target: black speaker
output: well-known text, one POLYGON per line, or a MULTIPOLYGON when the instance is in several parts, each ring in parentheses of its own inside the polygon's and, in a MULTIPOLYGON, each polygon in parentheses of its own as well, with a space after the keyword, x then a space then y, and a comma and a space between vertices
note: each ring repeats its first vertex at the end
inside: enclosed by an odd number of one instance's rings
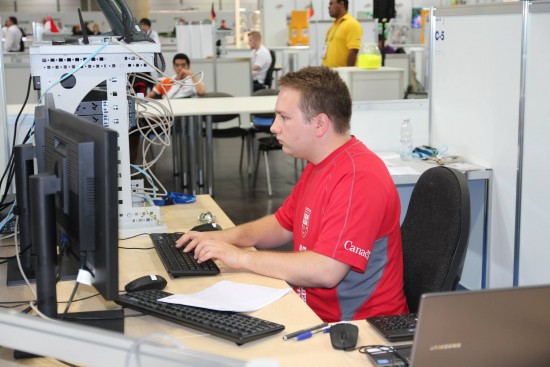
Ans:
POLYGON ((395 8, 395 0, 374 0, 373 9, 373 17, 379 19, 391 19, 395 18, 396 13, 395 8))

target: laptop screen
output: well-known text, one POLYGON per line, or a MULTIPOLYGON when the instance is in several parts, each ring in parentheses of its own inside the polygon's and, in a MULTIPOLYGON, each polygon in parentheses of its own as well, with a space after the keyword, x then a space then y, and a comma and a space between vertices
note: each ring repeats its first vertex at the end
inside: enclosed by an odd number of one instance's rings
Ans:
POLYGON ((411 367, 458 367, 473 366, 496 367, 515 367, 519 366, 540 367, 550 367, 550 286, 537 286, 473 291, 464 291, 426 294, 422 296, 410 363, 411 367))

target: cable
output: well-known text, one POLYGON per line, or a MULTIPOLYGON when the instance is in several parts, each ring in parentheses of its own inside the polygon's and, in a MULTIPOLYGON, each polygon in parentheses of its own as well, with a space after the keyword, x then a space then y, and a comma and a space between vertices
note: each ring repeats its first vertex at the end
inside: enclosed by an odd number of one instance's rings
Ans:
MULTIPOLYGON (((121 240, 126 240, 134 238, 140 236, 149 235, 149 233, 143 233, 139 234, 136 234, 136 235, 124 238, 119 238, 119 242, 121 240)), ((120 247, 118 248, 122 248, 124 247, 120 247)))
POLYGON ((147 178, 148 182, 152 185, 153 191, 153 198, 156 198, 156 186, 155 186, 151 176, 143 169, 142 170, 139 166, 131 164, 130 166, 134 169, 141 173, 147 178))
MULTIPOLYGON (((18 256, 16 253, 16 255, 4 257, 0 257, 1 260, 9 260, 14 259, 18 256)), ((28 245, 20 251, 19 254, 20 255, 24 253, 30 249, 31 247, 31 245, 28 245)), ((15 234, 11 236, 15 237, 15 234)), ((14 246, 13 244, 12 246, 14 246)))
MULTIPOLYGON (((171 78, 171 77, 151 63, 140 54, 128 45, 116 39, 113 39, 113 43, 115 43, 125 48, 137 56, 143 61, 150 67, 159 74, 166 77, 171 78)), ((183 79, 180 81, 174 81, 174 84, 191 85, 196 85, 202 82, 203 77, 203 73, 204 72, 200 71, 187 78, 183 79), (194 76, 199 75, 200 73, 201 77, 197 83, 192 84, 185 83, 186 81, 194 76)))
MULTIPOLYGON (((29 73, 29 78, 26 95, 24 102, 19 111, 14 124, 14 133, 12 143, 12 150, 8 159, 8 163, 0 180, 0 188, 3 184, 5 179, 7 180, 0 204, 4 205, 4 202, 7 196, 13 180, 14 174, 14 164, 13 147, 15 146, 18 129, 18 123, 21 115, 28 101, 30 94, 30 89, 32 77, 29 73)), ((23 143, 26 143, 32 134, 31 132, 32 128, 31 127, 23 140, 23 143)))
POLYGON ((148 247, 144 248, 140 247, 124 247, 120 246, 117 248, 121 249, 130 250, 150 250, 155 248, 153 247, 148 247))
MULTIPOLYGON (((393 358, 388 362, 390 362, 389 366, 394 366, 398 362, 402 362, 404 367, 408 367, 409 364, 406 358, 402 356, 399 352, 400 347, 396 347, 384 345, 369 345, 357 347, 349 351, 359 350, 359 353, 370 355, 368 356, 373 357, 378 353, 386 353, 390 354, 393 358), (371 349, 375 349, 378 351, 368 351, 371 349)), ((406 346, 403 348, 410 348, 410 346, 406 346)))
POLYGON ((29 304, 29 302, 27 301, 16 301, 14 302, 0 302, 0 307, 3 308, 14 308, 24 306, 29 304))
MULTIPOLYGON (((16 234, 14 237, 15 248, 16 250, 16 256, 18 267, 22 276, 30 290, 33 295, 34 299, 36 299, 37 295, 35 291, 27 277, 22 266, 20 257, 19 246, 18 236, 16 234)), ((17 215, 16 219, 16 223, 15 221, 16 228, 18 228, 18 224, 19 218, 17 215)), ((31 306, 34 310, 34 308, 32 305, 33 300, 32 302, 31 300, 31 306)))
POLYGON ((75 281, 75 285, 70 296, 63 313, 61 317, 60 318, 64 320, 72 303, 74 297, 77 291, 80 284, 78 281, 75 281))

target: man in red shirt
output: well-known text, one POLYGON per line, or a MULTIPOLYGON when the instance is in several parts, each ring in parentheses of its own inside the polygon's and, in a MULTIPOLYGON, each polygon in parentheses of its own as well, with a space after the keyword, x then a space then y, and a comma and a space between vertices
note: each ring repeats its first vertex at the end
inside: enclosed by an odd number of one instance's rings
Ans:
POLYGON ((404 313, 408 312, 403 289, 403 272, 400 224, 400 201, 393 181, 384 163, 362 143, 350 134, 351 100, 348 89, 337 73, 325 67, 308 67, 282 77, 276 107, 276 118, 271 128, 286 153, 309 162, 293 191, 276 213, 246 224, 218 232, 188 232, 177 241, 180 248, 191 239, 184 252, 195 248, 195 255, 200 262, 210 258, 221 259, 228 267, 245 269, 264 275, 282 279, 293 285, 295 290, 324 321, 331 322, 366 318, 372 316, 404 313), (294 246, 294 252, 262 251, 249 251, 245 248, 254 246, 260 249, 270 249, 291 242, 294 246))

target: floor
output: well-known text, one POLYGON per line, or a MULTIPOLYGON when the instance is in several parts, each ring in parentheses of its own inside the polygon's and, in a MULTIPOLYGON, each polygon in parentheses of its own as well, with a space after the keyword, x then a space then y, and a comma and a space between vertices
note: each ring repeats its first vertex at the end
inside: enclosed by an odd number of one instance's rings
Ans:
MULTIPOLYGON (((243 169, 239 171, 239 162, 241 143, 240 138, 228 138, 226 139, 214 139, 214 199, 222 209, 236 225, 250 221, 275 212, 289 194, 297 179, 300 171, 295 168, 295 160, 281 151, 270 152, 269 157, 273 195, 269 197, 268 193, 265 166, 263 159, 260 161, 257 181, 255 190, 252 183, 252 175, 248 175, 246 157, 243 163, 243 169)), ((168 149, 153 170, 168 191, 184 192, 184 188, 175 186, 172 164, 172 151, 168 149)), ((258 154, 254 150, 254 155, 258 154)))

